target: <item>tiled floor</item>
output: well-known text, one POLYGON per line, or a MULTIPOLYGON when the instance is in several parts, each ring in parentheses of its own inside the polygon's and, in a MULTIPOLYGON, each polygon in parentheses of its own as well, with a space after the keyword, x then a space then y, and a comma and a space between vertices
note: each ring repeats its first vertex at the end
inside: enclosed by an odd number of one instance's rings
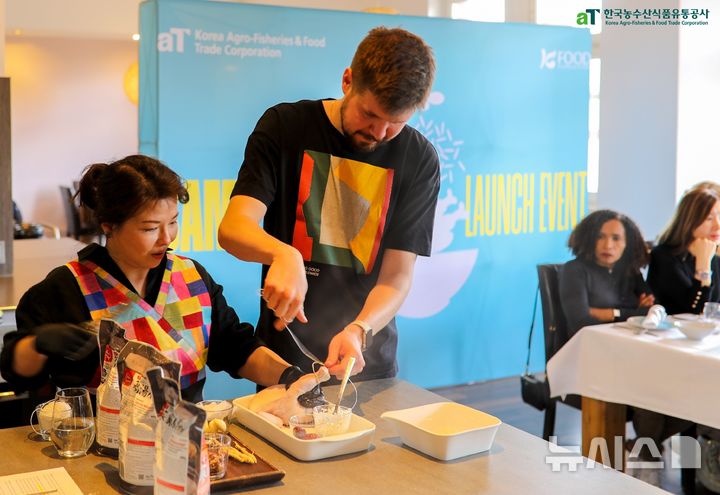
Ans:
MULTIPOLYGON (((503 422, 536 436, 542 436, 544 414, 521 401, 519 377, 513 377, 504 379, 433 389, 435 393, 452 400, 486 412, 500 418, 503 422)), ((557 410, 555 431, 559 445, 576 446, 581 444, 581 415, 580 411, 559 403, 557 410)), ((661 474, 661 488, 675 494, 683 494, 680 484, 680 470, 667 468, 661 474)), ((698 483, 695 491, 695 495, 709 495, 713 492, 706 490, 698 483)), ((670 465, 671 448, 665 448, 666 465, 670 465)), ((634 436, 630 422, 628 428, 628 436, 634 436)))

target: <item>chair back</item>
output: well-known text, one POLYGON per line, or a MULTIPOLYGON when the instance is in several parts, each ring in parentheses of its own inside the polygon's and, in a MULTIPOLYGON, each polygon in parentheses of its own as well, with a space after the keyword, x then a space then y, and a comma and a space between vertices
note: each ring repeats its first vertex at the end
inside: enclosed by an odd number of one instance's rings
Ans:
POLYGON ((568 332, 565 317, 562 309, 559 292, 559 274, 564 264, 538 264, 537 268, 542 309, 546 363, 568 340, 568 332))
POLYGON ((64 208, 67 225, 67 236, 79 239, 81 226, 79 211, 76 205, 73 197, 74 193, 70 187, 64 186, 60 186, 62 201, 64 208))

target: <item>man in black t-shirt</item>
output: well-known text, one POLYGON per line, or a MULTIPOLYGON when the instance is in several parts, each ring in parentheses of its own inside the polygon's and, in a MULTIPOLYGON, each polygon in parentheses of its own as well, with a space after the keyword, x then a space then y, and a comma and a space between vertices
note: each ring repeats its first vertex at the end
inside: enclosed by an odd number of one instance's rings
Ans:
POLYGON ((345 69, 342 79, 343 99, 278 104, 265 112, 249 138, 241 170, 218 234, 221 246, 239 259, 263 263, 263 299, 257 333, 266 344, 291 363, 309 369, 310 363, 283 328, 287 323, 306 346, 324 362, 334 376, 341 376, 350 357, 357 358, 353 371, 362 379, 393 377, 396 373, 397 330, 394 317, 410 289, 416 255, 430 255, 434 213, 440 184, 438 156, 430 143, 420 133, 405 124, 427 99, 433 81, 435 65, 430 47, 419 37, 402 29, 374 28, 359 45, 350 67, 345 69))

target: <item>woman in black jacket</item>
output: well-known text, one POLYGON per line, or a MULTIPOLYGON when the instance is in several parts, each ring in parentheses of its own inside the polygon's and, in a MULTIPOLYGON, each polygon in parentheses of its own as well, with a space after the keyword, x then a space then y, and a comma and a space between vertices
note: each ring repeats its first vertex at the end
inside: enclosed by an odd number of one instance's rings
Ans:
POLYGON ((644 315, 655 302, 639 270, 647 264, 648 253, 640 231, 633 221, 626 216, 611 210, 598 210, 588 215, 575 227, 568 241, 568 245, 576 257, 564 265, 559 278, 560 298, 570 337, 585 326, 615 321, 625 321, 629 316, 644 315))
MULTIPOLYGON (((720 244, 720 185, 709 181, 700 183, 686 192, 679 203, 670 224, 660 237, 658 244, 652 251, 648 277, 648 282, 656 295, 658 303, 663 305, 669 314, 691 313, 698 314, 702 312, 706 302, 720 302, 720 261, 717 255, 720 244)), ((638 432, 638 436, 651 436, 658 435, 661 439, 688 428, 692 423, 649 411, 637 410, 634 421, 643 425, 638 432)), ((702 459, 717 459, 720 454, 720 430, 698 425, 697 431, 702 448, 702 459)), ((715 491, 720 489, 720 480, 715 473, 707 469, 708 463, 703 460, 703 468, 699 473, 699 479, 708 487, 715 491)))
POLYGON ((292 367, 255 337, 252 325, 242 322, 226 301, 222 289, 198 262, 172 252, 169 246, 178 233, 178 203, 187 203, 189 195, 179 176, 155 158, 134 154, 109 164, 101 163, 88 167, 80 183, 79 200, 93 211, 107 239, 106 246, 91 244, 78 253, 78 258, 52 271, 45 279, 28 290, 17 307, 18 330, 5 335, 0 361, 2 376, 20 390, 38 388, 48 382, 60 387, 84 385, 97 386, 99 359, 97 336, 82 323, 110 317, 124 328, 126 338, 148 343, 182 365, 180 383, 184 399, 201 401, 207 369, 226 372, 234 378, 246 378, 265 386, 291 381, 303 373, 292 367))
POLYGON ((720 302, 720 279, 719 260, 716 254, 720 243, 720 186, 710 182, 703 182, 690 189, 682 198, 668 227, 660 237, 657 246, 652 250, 648 278, 648 282, 656 296, 657 301, 665 307, 668 314, 691 313, 702 313, 705 302, 720 302))

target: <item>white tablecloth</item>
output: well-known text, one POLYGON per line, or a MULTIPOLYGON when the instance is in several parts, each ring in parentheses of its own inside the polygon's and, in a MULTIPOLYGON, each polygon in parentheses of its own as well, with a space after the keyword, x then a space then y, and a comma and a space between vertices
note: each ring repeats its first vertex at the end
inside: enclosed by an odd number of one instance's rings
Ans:
POLYGON ((653 334, 634 335, 633 330, 612 324, 584 327, 550 359, 546 366, 552 396, 561 396, 572 393, 605 401, 626 404, 690 420, 720 429, 720 335, 712 335, 701 341, 690 341, 678 330, 653 330, 653 334))

